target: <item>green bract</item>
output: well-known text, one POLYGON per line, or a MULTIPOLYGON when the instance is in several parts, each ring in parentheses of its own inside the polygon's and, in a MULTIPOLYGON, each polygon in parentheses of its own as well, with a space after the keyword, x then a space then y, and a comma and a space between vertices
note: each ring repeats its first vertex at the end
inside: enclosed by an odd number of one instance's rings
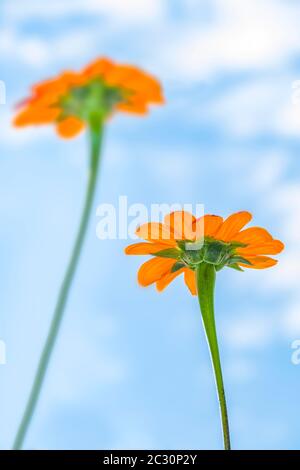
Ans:
POLYGON ((225 242, 213 239, 214 238, 205 237, 204 239, 196 241, 182 240, 177 241, 177 247, 162 250, 154 254, 155 256, 167 258, 171 258, 177 260, 172 269, 172 273, 184 267, 187 267, 194 270, 199 264, 204 263, 214 265, 217 272, 225 266, 240 270, 242 270, 238 264, 241 263, 251 265, 249 261, 236 253, 236 249, 239 247, 244 247, 247 245, 236 242, 225 242))
POLYGON ((69 116, 75 116, 82 120, 87 122, 92 115, 98 115, 100 119, 106 118, 112 111, 116 105, 125 100, 124 92, 116 87, 109 86, 100 80, 98 79, 92 81, 86 85, 73 87, 67 95, 63 97, 60 104, 63 110, 60 119, 64 119, 69 116))

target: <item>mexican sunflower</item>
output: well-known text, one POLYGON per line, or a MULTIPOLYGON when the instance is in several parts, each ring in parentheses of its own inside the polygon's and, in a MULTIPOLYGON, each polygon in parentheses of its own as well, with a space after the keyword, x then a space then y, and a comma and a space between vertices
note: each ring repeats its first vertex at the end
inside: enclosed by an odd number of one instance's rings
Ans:
POLYGON ((118 64, 106 58, 100 58, 78 72, 68 70, 57 77, 52 78, 33 86, 29 97, 21 102, 18 106, 18 112, 14 120, 14 125, 19 128, 25 126, 53 124, 56 128, 58 135, 64 138, 73 138, 86 128, 88 132, 90 143, 89 173, 85 201, 77 235, 71 257, 60 290, 52 322, 40 360, 30 394, 14 443, 14 449, 21 448, 37 403, 45 376, 50 358, 57 336, 85 237, 95 192, 99 167, 103 133, 106 122, 118 112, 123 112, 138 115, 146 115, 151 104, 162 104, 164 100, 160 83, 152 76, 136 67, 130 65, 118 64))
POLYGON ((267 230, 259 227, 244 228, 252 218, 251 213, 244 211, 232 214, 227 219, 214 215, 205 215, 197 219, 192 214, 182 211, 177 211, 166 216, 163 223, 151 222, 138 227, 136 234, 145 241, 129 245, 124 252, 129 255, 151 255, 152 259, 145 262, 140 268, 138 274, 138 281, 141 286, 148 286, 155 283, 158 291, 162 291, 180 274, 184 274, 184 280, 191 293, 198 296, 201 313, 211 355, 216 382, 221 414, 224 444, 225 449, 230 450, 230 436, 227 410, 214 313, 214 293, 216 273, 225 267, 232 268, 242 272, 244 268, 263 269, 274 266, 278 261, 268 255, 275 255, 281 252, 284 247, 282 242, 273 238, 267 230))
POLYGON ((57 77, 44 81, 32 87, 31 96, 19 104, 20 110, 14 120, 15 126, 20 127, 35 125, 54 124, 59 135, 64 138, 72 138, 78 134, 94 120, 102 122, 117 112, 123 112, 141 115, 146 115, 150 104, 162 104, 164 100, 160 84, 154 77, 135 67, 130 65, 117 64, 106 58, 100 58, 79 72, 66 71, 57 77))

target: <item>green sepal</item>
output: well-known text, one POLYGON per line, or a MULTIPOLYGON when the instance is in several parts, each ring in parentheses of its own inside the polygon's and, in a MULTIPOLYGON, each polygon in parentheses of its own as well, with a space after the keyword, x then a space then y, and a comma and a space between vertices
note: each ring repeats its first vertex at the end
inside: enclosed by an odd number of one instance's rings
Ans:
POLYGON ((177 259, 180 259, 180 253, 178 249, 174 248, 167 248, 169 249, 162 250, 157 252, 152 255, 165 258, 177 259))
POLYGON ((193 241, 189 240, 176 240, 176 242, 178 246, 181 250, 185 251, 186 247, 186 245, 190 243, 194 243, 193 241))
POLYGON ((228 267, 236 270, 241 272, 245 272, 244 271, 237 263, 235 264, 228 265, 228 267))
POLYGON ((203 259, 206 263, 211 264, 217 265, 222 264, 222 260, 223 261, 225 256, 228 249, 226 245, 217 241, 216 242, 212 242, 204 246, 204 252, 203 259))
POLYGON ((215 269, 217 272, 224 268, 226 265, 226 263, 221 263, 223 264, 215 265, 215 269))
POLYGON ((185 264, 180 262, 176 262, 172 267, 171 269, 171 273, 174 273, 181 269, 185 267, 185 264))
POLYGON ((248 246, 249 245, 241 242, 236 241, 232 241, 231 243, 230 241, 230 245, 234 248, 243 248, 248 246))
POLYGON ((97 114, 99 119, 103 120, 110 115, 117 105, 127 99, 122 90, 117 87, 110 86, 101 80, 95 79, 83 85, 73 86, 67 94, 61 99, 59 104, 63 111, 62 115, 59 119, 63 117, 75 116, 88 123, 92 114, 97 114))
POLYGON ((240 263, 241 263, 252 266, 251 265, 253 264, 251 262, 244 258, 239 256, 233 256, 227 261, 227 265, 229 266, 233 264, 240 263))

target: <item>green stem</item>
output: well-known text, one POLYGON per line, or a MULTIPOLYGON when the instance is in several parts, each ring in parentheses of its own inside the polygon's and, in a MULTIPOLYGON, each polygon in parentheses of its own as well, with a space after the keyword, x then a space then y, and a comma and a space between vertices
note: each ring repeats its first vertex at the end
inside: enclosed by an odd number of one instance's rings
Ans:
POLYGON ((24 413, 13 445, 13 449, 17 450, 21 449, 28 429, 36 408, 54 346, 57 338, 73 279, 76 271, 87 229, 96 187, 100 156, 103 133, 102 121, 98 119, 91 119, 89 127, 91 142, 90 169, 85 201, 79 228, 73 250, 59 294, 51 325, 40 359, 34 380, 24 413))
POLYGON ((214 314, 214 293, 216 273, 215 268, 212 264, 208 264, 203 262, 198 267, 196 271, 197 281, 197 288, 200 307, 205 331, 209 347, 216 383, 221 415, 223 433, 224 445, 225 450, 230 450, 230 438, 228 418, 225 394, 220 358, 214 314))

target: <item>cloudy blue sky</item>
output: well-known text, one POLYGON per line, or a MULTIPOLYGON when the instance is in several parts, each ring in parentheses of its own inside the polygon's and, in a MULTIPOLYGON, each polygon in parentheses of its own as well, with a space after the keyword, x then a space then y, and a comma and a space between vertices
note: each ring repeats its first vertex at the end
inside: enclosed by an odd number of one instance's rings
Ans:
POLYGON ((300 79, 299 2, 295 0, 106 0, 1 0, 0 79, 6 83, 6 104, 0 106, 1 264, 0 339, 6 343, 7 363, 0 366, 1 400, 0 448, 10 448, 49 324, 80 213, 87 171, 85 135, 69 142, 58 140, 52 128, 16 130, 10 125, 14 104, 26 95, 31 84, 69 68, 79 68, 98 56, 107 55, 118 61, 136 64, 157 75, 164 85, 167 106, 154 109, 146 119, 124 116, 114 119, 107 130, 102 171, 85 248, 37 412, 26 441, 26 448, 43 449, 135 448, 162 449, 217 449, 222 447, 217 403, 207 348, 197 305, 179 278, 160 296, 154 288, 142 289, 136 284, 136 271, 142 259, 123 256, 124 240, 99 241, 96 236, 96 208, 101 202, 117 204, 119 195, 127 195, 129 203, 203 203, 207 211, 225 216, 237 210, 251 210, 255 225, 262 225, 287 244, 275 269, 241 273, 225 269, 218 275, 216 309, 234 449, 299 449, 300 413, 300 367, 291 362, 293 340, 300 339, 300 236, 300 166, 299 162, 300 106, 292 84, 300 79))

